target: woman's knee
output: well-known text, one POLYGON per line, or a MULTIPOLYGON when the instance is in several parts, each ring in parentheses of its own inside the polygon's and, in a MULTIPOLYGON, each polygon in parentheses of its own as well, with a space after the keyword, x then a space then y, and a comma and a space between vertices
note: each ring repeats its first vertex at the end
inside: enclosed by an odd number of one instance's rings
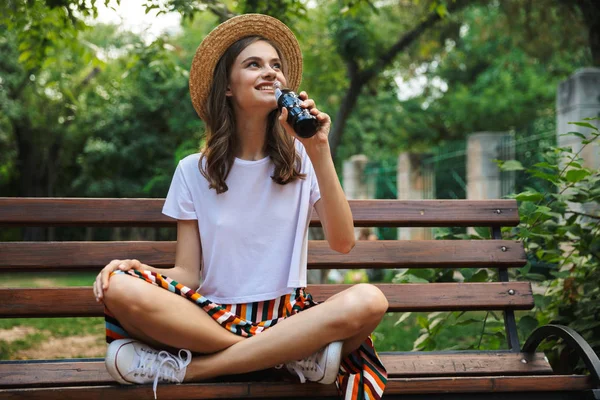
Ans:
POLYGON ((151 285, 139 279, 126 274, 113 274, 109 280, 109 287, 104 293, 104 303, 111 310, 115 308, 128 309, 131 311, 141 311, 148 298, 147 294, 148 290, 151 285))
POLYGON ((360 315, 363 321, 375 321, 379 322, 388 309, 389 305, 387 299, 381 290, 377 286, 366 283, 362 283, 353 287, 355 291, 353 294, 354 300, 353 302, 355 309, 351 311, 356 315, 360 315))
POLYGON ((388 302, 383 292, 375 286, 370 284, 359 284, 354 286, 345 293, 339 298, 340 310, 337 323, 347 331, 357 332, 363 330, 366 325, 378 324, 388 308, 388 302))

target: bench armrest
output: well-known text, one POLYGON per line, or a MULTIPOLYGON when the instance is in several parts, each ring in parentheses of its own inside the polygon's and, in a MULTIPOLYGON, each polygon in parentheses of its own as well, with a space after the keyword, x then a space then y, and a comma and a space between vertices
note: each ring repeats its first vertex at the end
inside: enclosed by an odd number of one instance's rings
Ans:
POLYGON ((522 353, 534 353, 541 342, 550 337, 557 337, 563 339, 567 346, 575 350, 584 362, 589 371, 595 385, 600 389, 600 360, 591 347, 579 333, 572 329, 566 326, 549 324, 536 329, 529 337, 523 346, 522 353))

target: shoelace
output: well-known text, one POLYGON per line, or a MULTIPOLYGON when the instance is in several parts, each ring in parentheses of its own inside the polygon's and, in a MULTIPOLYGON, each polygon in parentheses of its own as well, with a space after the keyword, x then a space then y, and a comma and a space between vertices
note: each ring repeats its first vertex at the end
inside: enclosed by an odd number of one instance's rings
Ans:
MULTIPOLYGON (((298 360, 287 364, 288 369, 293 371, 297 374, 300 379, 301 383, 306 383, 306 378, 303 372, 313 370, 318 371, 322 373, 324 372, 323 368, 318 364, 317 360, 321 353, 320 351, 302 360, 298 360)), ((280 368, 282 366, 277 366, 280 368)))
POLYGON ((159 380, 174 383, 180 383, 181 381, 176 375, 176 373, 187 367, 191 362, 192 356, 190 351, 185 349, 180 349, 177 357, 166 351, 161 351, 157 353, 153 352, 143 352, 140 358, 138 365, 131 370, 136 374, 145 375, 149 378, 154 378, 153 385, 154 398, 157 399, 157 387, 159 380), (184 360, 182 353, 187 356, 184 360))
POLYGON ((170 382, 180 383, 182 381, 175 376, 176 371, 178 372, 185 368, 190 364, 192 356, 190 351, 182 348, 178 353, 178 358, 166 351, 160 351, 157 358, 162 358, 158 366, 155 378, 154 377, 153 389, 156 400, 157 396, 156 392, 159 379, 170 382), (182 356, 182 352, 187 355, 185 361, 182 356), (165 364, 168 368, 164 368, 165 364))

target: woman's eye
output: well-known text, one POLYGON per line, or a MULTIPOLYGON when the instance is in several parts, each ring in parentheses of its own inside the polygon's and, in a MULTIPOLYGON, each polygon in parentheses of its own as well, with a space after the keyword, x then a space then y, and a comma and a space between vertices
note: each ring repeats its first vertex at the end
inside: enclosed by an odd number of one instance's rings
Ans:
POLYGON ((248 67, 257 67, 260 65, 255 61, 251 62, 248 65, 248 67))
POLYGON ((281 64, 277 63, 276 62, 273 66, 274 69, 281 69, 281 64))

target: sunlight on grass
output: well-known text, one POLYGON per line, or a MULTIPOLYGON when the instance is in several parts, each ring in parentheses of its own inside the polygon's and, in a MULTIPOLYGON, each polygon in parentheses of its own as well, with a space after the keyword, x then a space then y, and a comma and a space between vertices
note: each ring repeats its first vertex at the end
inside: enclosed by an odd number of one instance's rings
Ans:
MULTIPOLYGON (((0 360, 17 359, 19 352, 37 347, 52 338, 57 339, 72 337, 94 336, 98 338, 104 338, 104 317, 78 317, 76 318, 10 318, 0 319, 0 330, 7 331, 15 327, 32 327, 33 331, 29 330, 21 337, 10 340, 0 340, 0 360)), ((44 272, 34 273, 22 272, 4 273, 0 274, 0 287, 25 288, 80 286, 90 286, 98 273, 92 272, 66 272, 44 272)))

